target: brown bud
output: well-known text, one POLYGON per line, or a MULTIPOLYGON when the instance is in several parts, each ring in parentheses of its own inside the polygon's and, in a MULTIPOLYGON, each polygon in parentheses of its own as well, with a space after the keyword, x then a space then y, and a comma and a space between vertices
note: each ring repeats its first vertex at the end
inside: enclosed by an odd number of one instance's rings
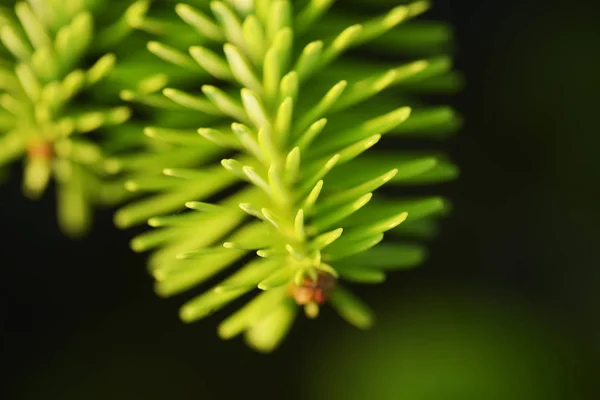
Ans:
POLYGON ((35 141, 37 142, 32 142, 28 145, 27 150, 28 157, 31 159, 42 159, 49 160, 53 155, 53 151, 52 147, 49 143, 41 141, 35 141))
POLYGON ((326 302, 328 297, 335 287, 336 283, 336 279, 330 274, 319 272, 316 281, 309 278, 305 278, 302 284, 298 286, 293 283, 289 294, 293 297, 298 305, 305 305, 311 302, 322 304, 326 302))

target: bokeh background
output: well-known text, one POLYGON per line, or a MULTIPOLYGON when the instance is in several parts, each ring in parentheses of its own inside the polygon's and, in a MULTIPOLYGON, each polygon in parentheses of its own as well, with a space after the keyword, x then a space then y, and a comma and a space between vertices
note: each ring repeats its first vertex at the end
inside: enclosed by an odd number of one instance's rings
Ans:
POLYGON ((131 253, 127 244, 134 232, 121 232, 113 227, 110 209, 101 213, 90 236, 74 243, 57 231, 52 192, 40 202, 29 202, 20 195, 20 176, 12 176, 0 189, 0 271, 0 358, 4 371, 0 376, 0 399, 232 399, 255 398, 294 399, 400 399, 404 400, 463 399, 567 400, 599 398, 600 218, 598 188, 600 181, 600 131, 597 124, 600 61, 598 7, 595 1, 475 0, 438 0, 430 16, 453 24, 456 32, 456 65, 468 79, 463 91, 449 100, 467 118, 463 131, 444 146, 462 168, 461 179, 440 188, 455 203, 452 215, 444 221, 442 234, 430 244, 431 257, 420 269, 392 274, 384 285, 358 287, 358 292, 378 311, 378 324, 368 332, 355 331, 327 309, 316 322, 299 321, 279 351, 267 356, 252 352, 239 340, 223 343, 215 334, 218 317, 187 326, 178 321, 179 298, 164 300, 155 296, 141 256, 131 253))

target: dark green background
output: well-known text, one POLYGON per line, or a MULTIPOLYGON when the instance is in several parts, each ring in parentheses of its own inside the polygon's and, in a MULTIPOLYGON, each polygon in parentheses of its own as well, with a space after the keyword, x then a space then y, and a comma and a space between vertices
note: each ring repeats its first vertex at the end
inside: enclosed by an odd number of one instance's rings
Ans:
POLYGON ((598 325, 600 246, 598 196, 600 149, 598 94, 600 88, 599 11, 594 1, 439 0, 431 16, 454 24, 457 36, 457 67, 468 77, 463 93, 449 100, 466 118, 465 128, 445 146, 462 169, 461 180, 440 188, 456 205, 453 214, 444 223, 442 235, 431 244, 431 258, 420 269, 392 274, 385 284, 357 290, 378 312, 380 321, 371 332, 357 332, 328 310, 315 322, 299 321, 279 351, 269 357, 251 352, 241 341, 223 342, 215 334, 216 317, 186 327, 176 317, 181 298, 161 300, 152 293, 152 280, 146 273, 143 257, 132 253, 126 244, 134 232, 118 232, 112 225, 110 211, 101 212, 92 234, 77 243, 64 238, 55 227, 52 192, 37 204, 21 198, 18 175, 0 187, 1 264, 0 293, 1 377, 0 398, 19 399, 236 399, 240 398, 359 399, 594 399, 599 394, 597 381, 600 344, 598 325))

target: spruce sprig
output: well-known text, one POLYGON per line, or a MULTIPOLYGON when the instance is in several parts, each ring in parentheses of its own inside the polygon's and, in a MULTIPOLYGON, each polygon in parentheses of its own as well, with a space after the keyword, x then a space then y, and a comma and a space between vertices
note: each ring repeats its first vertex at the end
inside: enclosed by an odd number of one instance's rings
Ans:
POLYGON ((110 91, 110 82, 116 75, 117 53, 124 39, 128 38, 142 24, 149 6, 149 1, 127 1, 114 8, 118 13, 108 11, 106 0, 31 0, 16 2, 14 9, 0 8, 0 167, 20 159, 24 159, 23 191, 27 197, 38 198, 43 194, 52 177, 57 181, 58 217, 61 228, 68 234, 75 236, 83 234, 89 226, 92 206, 112 203, 126 195, 121 185, 105 185, 108 175, 103 165, 104 153, 101 143, 107 132, 118 132, 131 115, 130 107, 122 104, 110 91))
POLYGON ((326 40, 309 40, 310 34, 339 24, 340 18, 327 10, 334 2, 312 0, 302 4, 284 0, 229 0, 176 5, 176 13, 199 34, 201 40, 184 51, 157 41, 149 43, 148 49, 162 59, 205 77, 211 74, 214 83, 201 85, 201 94, 166 87, 162 93, 171 103, 160 102, 166 108, 190 110, 176 113, 181 122, 175 127, 148 126, 144 133, 163 145, 161 151, 114 160, 125 169, 147 164, 163 168, 163 176, 135 175, 127 184, 130 190, 154 194, 119 210, 114 219, 121 228, 145 222, 156 228, 133 239, 132 246, 136 251, 154 250, 148 261, 159 295, 170 296, 201 284, 243 259, 243 264, 236 272, 181 307, 180 317, 187 322, 197 321, 258 288, 262 292, 219 325, 219 336, 228 339, 244 332, 248 344, 261 351, 272 351, 290 328, 300 304, 309 318, 317 317, 320 305, 328 301, 342 317, 358 327, 367 328, 373 323, 372 311, 338 281, 380 283, 388 270, 412 267, 423 260, 423 247, 409 243, 380 243, 387 231, 413 237, 430 233, 435 226, 434 217, 448 208, 446 202, 437 196, 403 200, 374 193, 384 185, 410 185, 438 182, 454 178, 457 169, 442 156, 399 152, 377 145, 384 135, 403 136, 452 131, 458 124, 456 114, 448 107, 424 107, 414 100, 415 91, 446 89, 457 81, 447 56, 435 57, 387 67, 343 56, 353 48, 383 38, 401 24, 423 13, 429 6, 425 0, 401 6, 361 24, 349 24, 326 40), (206 126, 197 130, 181 128, 187 122, 203 120, 206 126), (392 87, 403 88, 402 97, 390 93, 392 87))

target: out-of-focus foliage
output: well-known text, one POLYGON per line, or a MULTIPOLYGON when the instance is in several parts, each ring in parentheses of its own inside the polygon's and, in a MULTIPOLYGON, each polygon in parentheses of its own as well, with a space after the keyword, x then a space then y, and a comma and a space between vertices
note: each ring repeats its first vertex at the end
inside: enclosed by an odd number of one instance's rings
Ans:
POLYGON ((111 183, 109 178, 115 171, 103 161, 106 155, 145 145, 138 134, 142 127, 139 122, 131 121, 132 109, 122 103, 118 94, 132 90, 150 90, 160 76, 156 73, 163 67, 150 58, 143 45, 149 33, 158 34, 152 30, 152 20, 148 13, 151 4, 148 0, 110 2, 103 0, 31 0, 15 2, 0 9, 0 168, 21 160, 24 167, 22 188, 26 197, 39 198, 54 177, 56 184, 59 223, 66 233, 77 237, 89 229, 93 205, 115 204, 129 196, 120 180, 111 183))
POLYGON ((315 399, 343 399, 354 400, 370 398, 385 400, 490 399, 543 400, 581 399, 582 392, 578 386, 577 357, 572 352, 572 347, 554 324, 544 320, 523 306, 523 302, 513 303, 507 299, 495 299, 487 294, 449 293, 445 290, 427 291, 418 295, 400 296, 382 312, 382 319, 367 341, 356 335, 341 335, 337 332, 326 332, 323 342, 307 350, 303 360, 307 374, 301 397, 315 399))

